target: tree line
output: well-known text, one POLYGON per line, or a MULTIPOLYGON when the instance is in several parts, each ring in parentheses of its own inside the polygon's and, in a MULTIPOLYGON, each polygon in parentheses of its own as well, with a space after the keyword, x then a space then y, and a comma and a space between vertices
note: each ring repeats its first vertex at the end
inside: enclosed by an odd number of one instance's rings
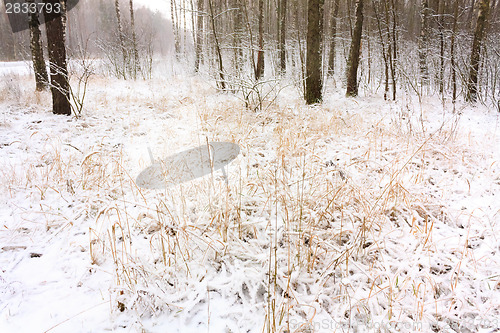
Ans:
MULTIPOLYGON (((90 45, 85 51, 108 59, 109 73, 125 79, 149 78, 143 73, 151 71, 153 55, 170 53, 195 71, 211 72, 220 90, 236 92, 250 85, 254 87, 262 82, 278 80, 285 77, 292 79, 301 91, 307 104, 321 103, 327 82, 343 87, 347 96, 357 96, 360 88, 370 91, 382 90, 385 99, 397 99, 398 90, 419 95, 438 94, 444 99, 449 96, 454 103, 459 97, 470 102, 492 102, 500 108, 500 9, 499 0, 225 0, 170 0, 170 22, 160 15, 134 8, 133 0, 84 0, 76 9, 61 17, 60 25, 49 31, 51 25, 46 25, 46 36, 48 44, 50 79, 43 73, 44 66, 36 61, 43 56, 40 39, 42 35, 35 17, 31 17, 29 43, 37 78, 42 78, 36 88, 43 89, 43 82, 53 82, 50 88, 65 92, 66 86, 56 82, 68 74, 60 69, 66 59, 52 59, 64 57, 67 46, 70 58, 81 56, 82 45, 90 45), (142 27, 137 29, 138 16, 142 27), (58 44, 57 50, 50 49, 58 44)), ((6 23, 2 18, 0 25, 2 42, 13 47, 2 48, 0 55, 2 59, 17 59, 16 49, 26 49, 26 37, 12 36, 5 27, 6 23)))
MULTIPOLYGON (((115 75, 124 79, 141 77, 146 78, 151 77, 153 53, 165 54, 170 40, 173 36, 170 23, 159 13, 143 8, 135 10, 133 0, 81 0, 72 11, 67 11, 66 1, 44 1, 44 3, 62 4, 62 13, 56 13, 40 6, 43 10, 25 14, 30 29, 14 33, 10 27, 4 4, 0 2, 0 32, 2 47, 0 51, 0 62, 32 59, 37 91, 50 89, 53 96, 53 112, 57 114, 78 115, 81 110, 84 97, 78 95, 69 83, 70 79, 68 64, 69 59, 77 63, 78 71, 84 71, 76 80, 79 86, 84 81, 85 88, 89 76, 91 75, 90 60, 100 59, 106 74, 115 75), (127 8, 123 13, 120 8, 127 8)), ((36 0, 24 0, 29 4, 38 2, 36 0)))
MULTIPOLYGON (((255 80, 261 79, 267 72, 272 78, 294 73, 302 89, 305 101, 309 104, 321 102, 325 81, 331 78, 341 81, 347 96, 357 96, 361 80, 364 85, 383 89, 385 99, 396 99, 398 88, 419 94, 439 93, 444 99, 448 93, 454 102, 460 96, 470 102, 499 101, 500 7, 498 0, 276 0, 199 0, 196 6, 189 0, 172 1, 174 12, 176 7, 195 13, 193 20, 197 22, 193 42, 195 46, 195 70, 199 70, 199 63, 207 62, 213 70, 220 87, 231 87, 231 77, 239 77, 245 73, 253 74, 255 80), (272 66, 264 72, 264 64, 272 66)), ((174 14, 172 20, 174 26, 179 24, 174 14)))

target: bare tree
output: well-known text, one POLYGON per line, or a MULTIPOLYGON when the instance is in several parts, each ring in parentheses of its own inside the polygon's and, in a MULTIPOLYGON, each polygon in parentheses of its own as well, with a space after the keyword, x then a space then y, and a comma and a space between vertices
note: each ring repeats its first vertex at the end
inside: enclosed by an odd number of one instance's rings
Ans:
POLYGON ((340 4, 340 0, 334 0, 333 6, 332 19, 330 25, 331 36, 329 37, 331 38, 330 42, 330 46, 328 66, 328 71, 330 75, 334 75, 335 61, 336 44, 337 26, 337 21, 340 4))
MULTIPOLYGON (((390 41, 386 41, 384 37, 382 26, 382 21, 379 12, 380 1, 373 1, 372 3, 373 7, 379 35, 380 43, 382 50, 382 56, 384 64, 384 100, 388 100, 389 84, 389 58, 391 55, 391 45, 390 41), (385 48, 387 43, 389 51, 385 48)), ((388 27, 387 22, 385 22, 386 28, 388 27)))
POLYGON ((180 46, 179 29, 177 17, 177 8, 175 0, 171 0, 171 17, 172 29, 174 34, 175 44, 175 52, 176 56, 179 56, 180 52, 180 46))
POLYGON ((285 50, 286 44, 286 26, 287 0, 279 0, 278 18, 278 22, 279 28, 278 33, 279 37, 278 44, 280 65, 279 68, 283 74, 286 70, 286 48, 285 50))
MULTIPOLYGON (((394 0, 390 0, 390 4, 392 17, 392 33, 388 34, 392 42, 393 43, 389 42, 390 47, 389 52, 390 54, 392 50, 392 53, 389 58, 390 60, 390 66, 392 82, 392 90, 393 100, 396 100, 397 85, 396 84, 396 68, 398 51, 397 44, 397 13, 396 15, 397 9, 396 7, 398 3, 394 0)), ((389 14, 385 14, 388 18, 389 15, 389 14)), ((386 8, 387 8, 387 0, 386 1, 386 8)), ((386 12, 387 13, 389 9, 386 9, 386 12)), ((390 20, 387 18, 387 23, 390 20)))
POLYGON ((443 96, 444 92, 444 81, 445 59, 445 48, 444 25, 444 10, 445 5, 444 0, 439 0, 438 13, 438 30, 440 46, 440 61, 438 77, 439 89, 440 94, 443 96))
POLYGON ((210 13, 210 18, 215 47, 216 54, 218 66, 219 81, 218 79, 217 84, 222 90, 226 90, 226 82, 224 74, 223 59, 217 31, 213 6, 213 0, 208 0, 208 2, 210 13))
POLYGON ((308 17, 306 55, 306 80, 305 99, 307 104, 321 103, 322 99, 322 91, 323 87, 322 78, 322 45, 321 45, 323 33, 323 8, 324 0, 308 0, 308 17))
POLYGON ((478 86, 478 76, 480 60, 481 49, 481 45, 483 41, 484 37, 484 32, 487 21, 487 17, 489 9, 489 0, 481 0, 479 4, 479 9, 477 21, 474 36, 471 54, 470 63, 470 72, 467 87, 467 91, 466 100, 469 102, 477 102, 478 86))
POLYGON ((139 56, 136 33, 135 28, 135 20, 134 15, 133 0, 130 0, 129 3, 130 13, 131 19, 132 41, 134 60, 132 74, 134 79, 138 78, 137 77, 137 72, 140 71, 139 56))
POLYGON ((427 63, 428 34, 428 27, 429 5, 428 0, 422 0, 421 18, 420 35, 418 48, 419 54, 419 65, 422 85, 425 85, 429 83, 429 75, 427 63))
POLYGON ((197 20, 196 24, 197 28, 196 27, 195 54, 195 72, 199 71, 203 48, 203 31, 204 23, 203 25, 204 15, 203 11, 204 9, 204 0, 197 0, 197 11, 196 20, 197 20))
POLYGON ((243 54, 242 47, 243 41, 242 43, 243 27, 243 8, 241 2, 243 0, 233 0, 234 14, 233 44, 234 52, 234 64, 235 70, 238 75, 241 73, 242 62, 243 54))
POLYGON ((122 75, 125 80, 126 78, 126 72, 127 54, 125 44, 125 39, 121 22, 121 17, 119 4, 119 0, 115 0, 115 11, 117 22, 118 35, 119 39, 120 47, 122 54, 123 65, 122 68, 122 75))
POLYGON ((259 5, 258 18, 258 27, 259 33, 258 40, 258 44, 257 63, 255 71, 255 77, 258 81, 264 74, 264 0, 259 0, 258 7, 259 5))
POLYGON ((476 2, 476 0, 469 0, 468 12, 467 16, 468 14, 467 22, 473 26, 473 19, 474 9, 476 2))
MULTIPOLYGON (((35 73, 36 89, 37 91, 41 91, 46 89, 48 85, 48 76, 46 68, 46 64, 44 58, 41 39, 40 22, 39 23, 38 11, 35 11, 29 14, 30 41, 30 45, 33 65, 34 73, 35 73)), ((34 0, 28 0, 27 3, 34 3, 34 0)))
MULTIPOLYGON (((0 47, 0 56, 1 60, 5 60, 10 61, 15 60, 16 56, 16 52, 15 39, 13 31, 9 26, 9 22, 8 18, 3 15, 0 15, 0 39, 2 47, 0 47)), ((6 9, 3 1, 0 1, 0 13, 6 13, 6 9)))
POLYGON ((450 43, 451 70, 452 88, 452 101, 455 105, 457 94, 457 90, 456 67, 455 48, 455 44, 457 29, 458 14, 459 4, 459 0, 456 0, 454 4, 453 15, 452 33, 450 43))
POLYGON ((44 13, 48 48, 52 98, 53 104, 53 114, 71 115, 71 108, 69 100, 69 84, 66 58, 65 35, 65 21, 64 17, 66 8, 65 1, 53 0, 47 0, 47 3, 53 4, 52 8, 61 8, 62 13, 56 13, 56 10, 47 11, 48 6, 44 6, 44 13))
POLYGON ((356 9, 356 20, 353 34, 349 56, 348 65, 347 83, 346 96, 351 96, 353 97, 358 95, 358 91, 357 72, 359 64, 361 42, 363 21, 363 0, 357 0, 356 9))

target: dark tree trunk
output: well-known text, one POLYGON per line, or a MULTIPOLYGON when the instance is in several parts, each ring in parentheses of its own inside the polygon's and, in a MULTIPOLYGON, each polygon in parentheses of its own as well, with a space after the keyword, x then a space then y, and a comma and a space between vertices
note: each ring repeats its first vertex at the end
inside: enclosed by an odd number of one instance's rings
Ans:
POLYGON ((469 75, 466 99, 469 102, 477 102, 478 86, 478 76, 480 60, 481 49, 481 45, 484 38, 484 32, 487 20, 487 17, 489 9, 489 0, 482 0, 479 5, 479 9, 476 27, 474 35, 471 55, 470 62, 470 73, 469 75))
POLYGON ((323 22, 323 8, 324 0, 308 0, 308 20, 306 54, 306 84, 305 99, 307 104, 321 103, 322 99, 322 91, 323 87, 322 80, 322 50, 323 22))
POLYGON ((357 74, 359 63, 361 42, 363 21, 363 0, 357 0, 356 11, 356 20, 352 39, 348 63, 348 70, 347 83, 346 96, 351 96, 353 97, 358 95, 358 89, 357 74))
POLYGON ((264 0, 259 0, 258 26, 259 32, 259 37, 258 46, 259 48, 257 56, 257 63, 255 73, 255 77, 258 81, 264 74, 264 0))
POLYGON ((47 6, 44 7, 44 13, 48 48, 52 98, 53 104, 53 114, 71 115, 71 107, 69 101, 69 85, 66 58, 65 37, 65 3, 58 0, 46 0, 46 3, 51 3, 55 9, 55 4, 62 4, 62 15, 51 11, 50 13, 46 10, 47 6))
POLYGON ((334 73, 335 66, 336 46, 337 24, 337 19, 339 10, 340 0, 334 0, 331 24, 331 32, 330 49, 328 65, 328 73, 331 75, 335 74, 334 73))
POLYGON ((451 70, 452 88, 452 101, 455 105, 457 94, 457 86, 456 71, 455 48, 455 44, 457 29, 459 2, 460 1, 456 0, 454 6, 452 33, 450 43, 451 70))
MULTIPOLYGON (((29 18, 30 38, 30 45, 32 57, 33 66, 35 75, 36 87, 36 91, 41 91, 46 89, 48 85, 48 76, 45 63, 41 39, 40 22, 39 23, 38 11, 30 14, 29 18)), ((34 3, 34 0, 28 0, 27 3, 34 3)))
POLYGON ((3 13, 6 13, 6 9, 4 5, 4 1, 0 1, 0 45, 1 43, 0 52, 0 56, 2 60, 12 61, 16 59, 15 44, 15 39, 13 31, 9 25, 9 21, 7 17, 3 18, 3 13))
POLYGON ((280 70, 283 74, 286 70, 286 49, 285 51, 286 43, 286 22, 287 4, 287 0, 278 0, 279 2, 279 43, 278 50, 279 48, 280 70))

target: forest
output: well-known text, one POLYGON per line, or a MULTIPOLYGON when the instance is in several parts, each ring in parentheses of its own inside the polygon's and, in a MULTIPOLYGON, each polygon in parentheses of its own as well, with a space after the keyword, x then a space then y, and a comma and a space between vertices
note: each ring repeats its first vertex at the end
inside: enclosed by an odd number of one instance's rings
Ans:
POLYGON ((500 0, 3 0, 0 4, 0 332, 87 332, 91 331, 162 332, 494 332, 500 330, 500 239, 500 0))
MULTIPOLYGON (((335 86, 349 86, 356 96, 359 86, 370 92, 383 91, 384 99, 396 100, 398 91, 422 96, 439 94, 442 99, 450 97, 453 103, 458 98, 499 107, 499 81, 499 6, 496 1, 395 1, 391 0, 369 1, 318 1, 313 3, 298 0, 254 1, 174 1, 170 1, 170 15, 151 11, 142 7, 133 12, 126 1, 118 2, 99 0, 79 1, 74 11, 68 12, 67 27, 67 46, 69 59, 97 58, 106 62, 99 67, 99 73, 124 78, 151 78, 154 62, 167 55, 182 59, 186 69, 212 74, 219 88, 245 96, 259 80, 272 81, 286 76, 299 88, 307 101, 308 89, 316 90, 318 100, 312 99, 310 103, 320 101, 328 80, 335 86)), ((26 60, 31 58, 29 30, 14 34, 9 28, 7 16, 3 15, 0 20, 2 45, 0 59, 4 61, 26 60)), ((260 85, 273 85, 267 81, 260 85)))

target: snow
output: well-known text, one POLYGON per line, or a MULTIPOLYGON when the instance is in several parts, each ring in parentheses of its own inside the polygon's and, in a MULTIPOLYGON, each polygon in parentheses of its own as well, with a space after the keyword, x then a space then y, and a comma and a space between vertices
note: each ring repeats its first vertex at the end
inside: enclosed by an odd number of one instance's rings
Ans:
POLYGON ((32 71, 32 65, 30 62, 26 61, 14 61, 10 62, 0 62, 0 76, 7 76, 8 74, 27 75, 32 71))
POLYGON ((148 81, 129 81, 93 76, 82 117, 78 119, 50 114, 50 93, 34 93, 33 77, 20 70, 4 72, 11 64, 1 64, 0 116, 0 332, 95 332, 100 331, 147 332, 260 332, 273 324, 277 331, 309 332, 354 331, 397 331, 490 332, 500 327, 500 240, 500 154, 499 113, 486 107, 458 104, 455 114, 449 101, 444 106, 437 96, 425 97, 421 105, 414 96, 404 95, 396 102, 386 102, 377 94, 352 99, 343 97, 343 92, 328 85, 323 106, 306 107, 294 87, 284 86, 275 102, 263 111, 250 112, 235 95, 219 93, 205 77, 174 73, 148 81), (151 164, 147 147, 158 160, 204 144, 208 141, 237 143, 242 151, 227 167, 228 186, 221 171, 163 190, 140 189, 134 182, 138 174, 151 164))

